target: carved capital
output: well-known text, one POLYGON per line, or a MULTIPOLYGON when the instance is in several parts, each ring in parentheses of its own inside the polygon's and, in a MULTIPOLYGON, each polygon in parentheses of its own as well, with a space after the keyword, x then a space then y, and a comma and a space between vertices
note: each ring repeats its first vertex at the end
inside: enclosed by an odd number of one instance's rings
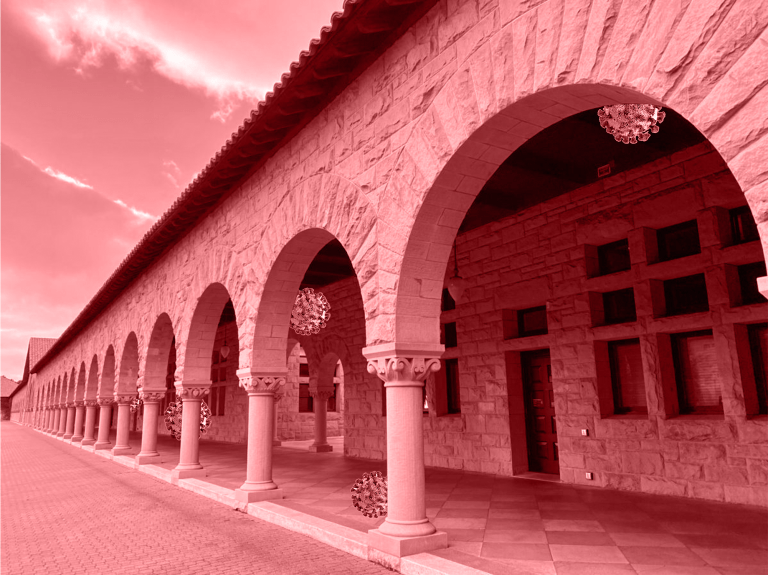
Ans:
POLYGON ((423 386, 424 381, 429 373, 440 369, 440 358, 444 350, 444 346, 440 344, 406 344, 388 343, 363 348, 363 354, 368 361, 367 371, 378 376, 385 383, 385 387, 404 387, 423 386))
POLYGON ((165 391, 149 390, 139 390, 139 396, 143 402, 159 402, 163 400, 165 396, 165 391))
POLYGON ((286 380, 286 373, 278 371, 269 372, 263 371, 255 371, 248 368, 236 371, 239 381, 239 386, 245 390, 248 394, 261 394, 274 393, 281 389, 285 384, 286 380))
POLYGON ((334 391, 325 389, 320 389, 316 390, 310 390, 309 393, 312 398, 325 401, 334 395, 334 391))
POLYGON ((176 382, 175 386, 177 395, 182 401, 187 400, 201 400, 208 394, 211 384, 211 380, 202 380, 198 381, 176 382))
POLYGON ((84 406, 84 402, 83 400, 79 400, 74 402, 73 403, 73 404, 76 408, 84 406))
POLYGON ((85 399, 84 404, 86 408, 95 407, 98 405, 98 402, 99 401, 90 399, 91 400, 86 400, 85 399))
POLYGON ((99 406, 107 407, 112 405, 113 401, 114 401, 112 397, 97 397, 97 402, 99 406))
POLYGON ((133 399, 134 399, 135 395, 125 394, 115 394, 114 398, 115 402, 119 405, 126 405, 130 404, 133 399))

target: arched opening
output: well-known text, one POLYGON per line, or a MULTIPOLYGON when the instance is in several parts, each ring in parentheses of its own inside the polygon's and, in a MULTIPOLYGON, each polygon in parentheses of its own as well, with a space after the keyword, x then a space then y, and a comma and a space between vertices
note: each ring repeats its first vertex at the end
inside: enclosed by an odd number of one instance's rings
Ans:
MULTIPOLYGON (((768 331, 768 303, 757 290, 757 278, 765 276, 765 263, 754 218, 742 190, 720 154, 693 125, 670 108, 659 132, 635 146, 618 143, 601 128, 596 110, 603 105, 627 102, 660 104, 632 91, 583 85, 546 91, 524 99, 469 131, 443 166, 418 211, 401 268, 395 333, 445 344, 441 370, 428 382, 429 416, 425 421, 426 465, 508 475, 538 472, 559 476, 561 481, 640 491, 653 489, 639 475, 652 476, 680 495, 696 496, 690 480, 675 476, 673 466, 664 466, 664 453, 695 427, 692 419, 705 417, 715 433, 724 433, 729 420, 748 433, 764 433, 759 415, 765 413, 765 343, 768 331), (657 442, 647 452, 626 454, 641 440, 657 442), (445 432, 462 439, 438 450, 445 432), (441 290, 416 290, 438 278, 441 290), (439 254, 439 270, 424 254, 439 254)), ((444 135, 444 118, 432 117, 438 134, 444 135)))
POLYGON ((139 370, 138 340, 135 332, 130 332, 126 339, 123 349, 119 366, 119 372, 115 386, 115 393, 119 395, 136 395, 139 370))
POLYGON ((81 365, 78 373, 77 382, 74 392, 74 401, 78 402, 82 402, 85 398, 86 386, 86 367, 85 362, 81 362, 81 365))
POLYGON ((95 353, 89 367, 86 387, 84 396, 85 400, 96 400, 98 393, 99 380, 98 363, 98 357, 95 353))
POLYGON ((98 385, 97 394, 99 398, 105 399, 112 398, 114 392, 114 388, 116 383, 115 378, 115 354, 113 345, 109 345, 105 353, 101 376, 98 381, 98 385))

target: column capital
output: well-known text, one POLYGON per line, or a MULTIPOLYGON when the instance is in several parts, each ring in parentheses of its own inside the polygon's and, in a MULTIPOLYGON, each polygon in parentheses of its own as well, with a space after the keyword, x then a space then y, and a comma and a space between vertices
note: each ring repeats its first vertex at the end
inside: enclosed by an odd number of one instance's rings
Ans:
POLYGON ((159 402, 163 400, 165 396, 165 391, 153 390, 147 390, 139 389, 139 397, 145 402, 159 402))
POLYGON ((119 405, 125 405, 130 404, 133 399, 136 396, 132 394, 121 394, 115 393, 114 398, 115 402, 119 405))
POLYGON ((211 384, 211 380, 198 380, 194 381, 183 381, 175 383, 176 392, 182 401, 187 400, 198 399, 202 400, 204 396, 208 394, 211 384))
POLYGON ((74 401, 73 404, 76 407, 81 407, 84 405, 84 401, 82 400, 76 400, 78 401, 74 401))
POLYGON ((248 394, 273 394, 277 391, 282 389, 286 382, 287 368, 283 370, 254 370, 250 368, 245 368, 236 371, 239 381, 239 386, 245 390, 248 394))
POLYGON ((97 400, 96 400, 99 406, 105 406, 103 407, 109 406, 114 402, 114 398, 110 396, 106 396, 108 397, 98 397, 97 400))
POLYGON ((96 407, 98 404, 98 400, 92 399, 88 399, 84 401, 85 408, 86 407, 96 407))
POLYGON ((314 390, 310 389, 309 393, 311 397, 322 400, 326 400, 334 395, 334 390, 330 389, 316 389, 314 390))
POLYGON ((367 371, 372 374, 376 374, 385 383, 385 387, 406 386, 422 386, 428 373, 440 370, 440 359, 445 347, 441 344, 404 344, 390 343, 366 347, 362 351, 368 362, 367 371))

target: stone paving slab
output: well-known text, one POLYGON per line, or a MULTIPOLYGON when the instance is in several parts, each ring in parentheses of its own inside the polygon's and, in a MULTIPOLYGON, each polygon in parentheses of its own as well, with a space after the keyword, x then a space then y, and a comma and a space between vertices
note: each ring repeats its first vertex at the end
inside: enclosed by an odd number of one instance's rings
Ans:
POLYGON ((0 428, 2 475, 2 573, 10 575, 43 574, 124 574, 139 575, 160 573, 275 574, 376 574, 389 572, 382 567, 325 545, 302 535, 265 522, 131 469, 121 466, 9 422, 3 422, 0 428))

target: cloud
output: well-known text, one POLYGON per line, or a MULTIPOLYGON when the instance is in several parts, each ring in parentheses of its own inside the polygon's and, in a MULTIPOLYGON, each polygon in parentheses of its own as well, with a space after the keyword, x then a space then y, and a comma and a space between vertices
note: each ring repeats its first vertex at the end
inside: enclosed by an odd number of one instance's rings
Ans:
POLYGON ((163 165, 166 169, 163 174, 172 184, 176 188, 181 188, 181 170, 175 162, 171 160, 164 160, 163 165))
POLYGON ((45 172, 45 173, 53 177, 81 188, 93 189, 93 187, 79 180, 55 169, 49 166, 42 170, 45 172))
POLYGON ((0 349, 4 374, 13 377, 21 377, 29 336, 58 337, 94 295, 152 223, 153 217, 127 205, 121 205, 94 190, 51 175, 13 148, 2 143, 2 201, 0 245, 2 249, 2 265, 0 311, 0 349))
POLYGON ((45 3, 26 10, 32 29, 45 44, 51 57, 56 61, 71 64, 77 73, 85 76, 93 69, 101 67, 109 57, 114 57, 121 69, 130 70, 142 63, 149 63, 155 72, 182 86, 203 91, 217 101, 217 109, 210 117, 225 123, 234 109, 244 102, 254 105, 265 95, 261 87, 225 72, 213 61, 209 61, 179 43, 152 33, 151 27, 144 22, 140 10, 135 8, 126 14, 117 12, 113 6, 85 1, 77 5, 69 3, 45 3))
POLYGON ((145 221, 153 221, 157 219, 157 216, 142 211, 128 205, 120 199, 116 199, 118 200, 114 200, 114 203, 128 210, 135 216, 140 220, 145 221))

